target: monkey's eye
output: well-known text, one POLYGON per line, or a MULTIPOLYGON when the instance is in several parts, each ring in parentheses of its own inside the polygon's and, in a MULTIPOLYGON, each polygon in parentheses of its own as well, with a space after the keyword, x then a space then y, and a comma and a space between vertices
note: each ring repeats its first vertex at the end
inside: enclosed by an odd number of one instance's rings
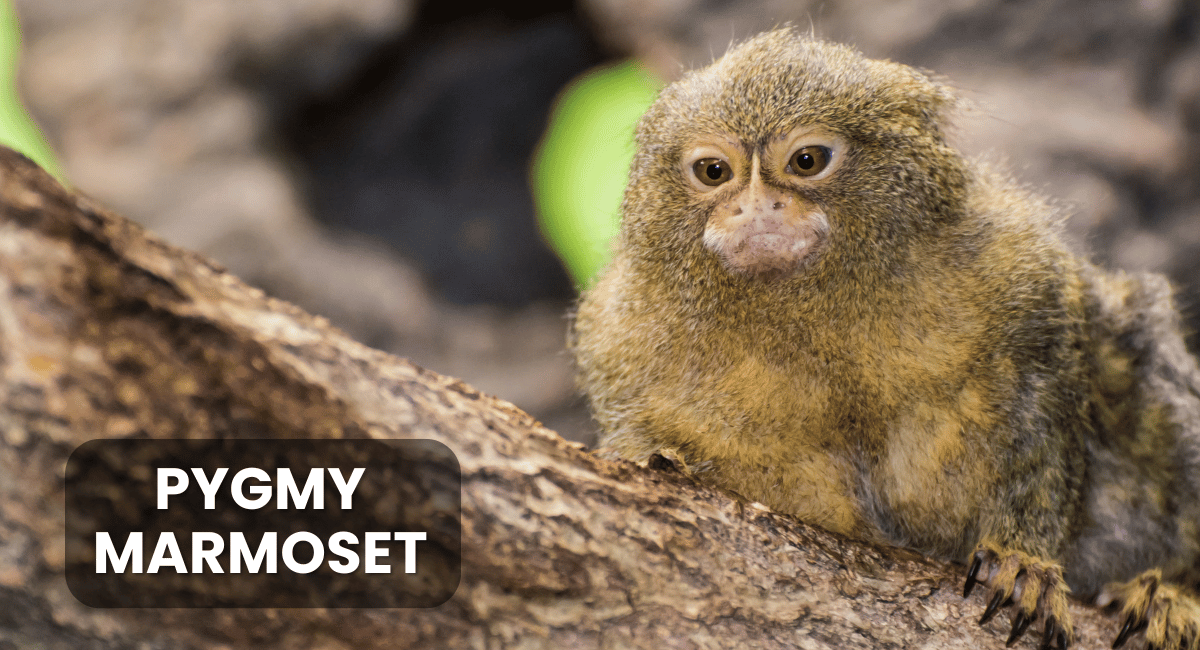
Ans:
POLYGON ((832 152, 829 148, 822 146, 806 146, 796 151, 789 160, 787 171, 802 177, 809 177, 817 175, 827 167, 830 161, 832 152))
POLYGON ((693 171, 697 179, 706 186, 717 186, 729 180, 732 175, 729 163, 723 160, 716 158, 703 158, 693 163, 693 171))

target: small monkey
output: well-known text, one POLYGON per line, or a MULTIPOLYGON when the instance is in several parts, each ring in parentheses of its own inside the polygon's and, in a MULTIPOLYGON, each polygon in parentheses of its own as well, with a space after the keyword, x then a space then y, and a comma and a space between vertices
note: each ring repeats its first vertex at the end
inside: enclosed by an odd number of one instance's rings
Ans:
POLYGON ((945 125, 961 102, 951 88, 921 72, 783 29, 757 36, 665 89, 640 122, 615 259, 578 306, 570 335, 582 387, 603 430, 601 444, 620 456, 643 463, 656 453, 675 459, 695 477, 842 534, 899 545, 968 564, 965 595, 978 583, 989 591, 982 624, 1004 608, 1012 612, 1011 644, 1036 623, 1043 647, 1066 647, 1073 637, 1067 594, 1120 605, 1122 622, 1113 647, 1142 632, 1151 648, 1200 648, 1200 604, 1189 589, 1200 581, 1200 369, 1185 349, 1169 286, 1160 275, 1105 272, 1067 250, 1054 208, 993 167, 966 158, 946 142, 945 125))

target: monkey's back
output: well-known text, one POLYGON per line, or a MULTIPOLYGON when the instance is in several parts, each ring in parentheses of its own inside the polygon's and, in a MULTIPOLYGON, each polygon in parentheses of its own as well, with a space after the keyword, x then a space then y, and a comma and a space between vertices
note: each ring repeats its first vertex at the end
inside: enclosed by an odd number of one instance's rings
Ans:
POLYGON ((1108 272, 1089 266, 1084 269, 1087 314, 1086 355, 1092 380, 1090 402, 1094 410, 1095 434, 1087 440, 1089 476, 1084 505, 1084 517, 1075 543, 1063 561, 1071 574, 1073 587, 1082 594, 1096 593, 1107 581, 1127 580, 1150 567, 1161 567, 1164 574, 1194 585, 1200 578, 1200 370, 1186 346, 1167 278, 1156 274, 1108 272))

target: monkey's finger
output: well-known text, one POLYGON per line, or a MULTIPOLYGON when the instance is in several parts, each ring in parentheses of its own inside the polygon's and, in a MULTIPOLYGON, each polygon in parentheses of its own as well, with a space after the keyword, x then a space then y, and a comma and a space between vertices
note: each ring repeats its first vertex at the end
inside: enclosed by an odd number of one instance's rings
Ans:
POLYGON ((1049 615, 1046 620, 1041 642, 1038 650, 1049 650, 1054 639, 1054 632, 1057 626, 1057 621, 1054 615, 1049 615))
POLYGON ((1066 629, 1060 625, 1056 618, 1052 615, 1047 618, 1040 646, 1040 650, 1049 650, 1055 643, 1060 650, 1066 650, 1069 646, 1069 639, 1066 629))
POLYGON ((1006 642, 1006 647, 1009 647, 1024 634, 1027 629, 1034 619, 1034 615, 1028 615, 1023 611, 1019 611, 1014 618, 1012 630, 1006 642))
POLYGON ((1131 614, 1126 617, 1126 618, 1115 639, 1112 645, 1112 650, 1117 650, 1123 646, 1131 635, 1132 634, 1135 622, 1135 617, 1131 614))
POLYGON ((1061 650, 1067 650, 1069 646, 1069 643, 1066 630, 1061 627, 1056 626, 1057 628, 1056 635, 1058 646, 1061 650))
POLYGON ((968 598, 978 580, 977 576, 982 566, 984 552, 980 551, 975 553, 973 561, 968 571, 962 597, 968 598))
POLYGON ((1000 591, 997 591, 987 606, 982 616, 979 621, 979 625, 984 625, 990 621, 996 614, 999 610, 1004 599, 1004 593, 1000 591))
POLYGON ((1113 650, 1116 650, 1124 645, 1130 636, 1146 628, 1147 624, 1146 620, 1140 620, 1131 612, 1126 618, 1117 636, 1112 645, 1113 650))

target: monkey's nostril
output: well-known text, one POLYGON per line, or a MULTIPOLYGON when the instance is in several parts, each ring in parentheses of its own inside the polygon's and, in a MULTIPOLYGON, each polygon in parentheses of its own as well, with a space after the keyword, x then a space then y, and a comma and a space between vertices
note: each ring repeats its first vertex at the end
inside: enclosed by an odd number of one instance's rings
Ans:
POLYGON ((778 210, 783 208, 785 203, 781 202, 775 202, 773 205, 773 209, 778 210))

